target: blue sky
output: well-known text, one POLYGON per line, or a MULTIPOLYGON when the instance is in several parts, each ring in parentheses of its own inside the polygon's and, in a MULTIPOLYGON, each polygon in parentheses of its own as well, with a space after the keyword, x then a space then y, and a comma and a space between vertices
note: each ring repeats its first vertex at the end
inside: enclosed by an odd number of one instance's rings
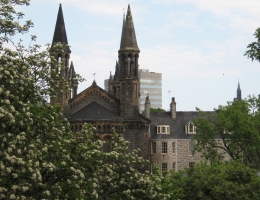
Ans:
POLYGON ((144 68, 156 72, 162 73, 163 79, 163 109, 169 109, 169 92, 171 97, 175 97, 178 111, 194 111, 196 106, 203 110, 212 110, 220 105, 225 105, 227 101, 231 101, 236 95, 237 84, 239 79, 242 91, 242 97, 260 94, 260 63, 252 62, 243 55, 246 50, 247 45, 255 40, 253 33, 260 25, 260 17, 259 12, 260 4, 259 0, 148 0, 67 0, 34 0, 29 7, 21 8, 25 15, 25 19, 30 19, 35 23, 29 34, 37 35, 37 43, 43 45, 52 42, 59 4, 62 4, 68 40, 72 51, 71 57, 77 73, 81 74, 87 81, 79 85, 79 92, 90 86, 93 80, 93 73, 96 73, 96 82, 100 87, 104 87, 104 79, 108 78, 110 71, 114 72, 120 41, 123 17, 123 8, 127 9, 127 5, 130 4, 134 22, 138 45, 141 51, 139 59, 140 68, 144 68))

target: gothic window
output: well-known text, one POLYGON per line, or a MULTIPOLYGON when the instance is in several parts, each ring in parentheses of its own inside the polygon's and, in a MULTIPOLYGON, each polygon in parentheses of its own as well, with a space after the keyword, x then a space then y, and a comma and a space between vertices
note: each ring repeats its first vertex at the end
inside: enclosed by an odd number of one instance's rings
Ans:
POLYGON ((101 127, 102 126, 98 125, 97 132, 101 132, 101 127))
POLYGON ((170 132, 170 126, 168 125, 158 125, 157 128, 157 134, 169 134, 170 132))
POLYGON ((162 151, 163 155, 165 153, 167 153, 167 142, 162 142, 162 151))
POLYGON ((113 151, 114 146, 113 145, 111 142, 111 138, 112 140, 111 136, 107 135, 109 136, 105 136, 104 141, 105 143, 103 145, 103 151, 107 153, 113 151))
POLYGON ((152 154, 155 154, 156 152, 156 142, 152 142, 151 148, 152 154))
POLYGON ((188 134, 195 134, 196 132, 196 127, 192 121, 189 121, 185 126, 185 133, 188 134))

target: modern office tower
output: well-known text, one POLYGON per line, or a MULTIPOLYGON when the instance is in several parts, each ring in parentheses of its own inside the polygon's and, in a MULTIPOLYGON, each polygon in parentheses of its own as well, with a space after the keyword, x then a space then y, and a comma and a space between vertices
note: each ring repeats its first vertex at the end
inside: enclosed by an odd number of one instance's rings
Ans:
POLYGON ((144 108, 145 100, 147 96, 147 94, 149 94, 150 104, 151 104, 150 107, 153 108, 162 108, 162 73, 149 72, 149 69, 139 69, 140 90, 140 112, 144 111, 144 108))

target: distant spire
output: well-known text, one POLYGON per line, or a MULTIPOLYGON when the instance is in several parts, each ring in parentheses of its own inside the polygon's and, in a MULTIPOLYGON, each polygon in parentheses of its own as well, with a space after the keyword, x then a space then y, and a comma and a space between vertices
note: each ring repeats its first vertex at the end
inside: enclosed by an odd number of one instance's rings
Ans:
POLYGON ((139 51, 139 49, 137 43, 135 31, 133 22, 132 15, 130 7, 130 5, 128 5, 127 13, 126 14, 126 18, 123 19, 123 24, 121 38, 120 50, 135 50, 139 51))
MULTIPOLYGON (((62 8, 61 4, 60 4, 58 13, 57 18, 54 34, 52 44, 60 42, 60 43, 67 44, 68 46, 68 42, 67 38, 65 25, 64 20, 62 8)), ((67 49, 69 53, 71 53, 70 49, 69 48, 67 49)))
POLYGON ((241 89, 240 88, 240 84, 238 80, 237 96, 237 100, 242 100, 241 89))

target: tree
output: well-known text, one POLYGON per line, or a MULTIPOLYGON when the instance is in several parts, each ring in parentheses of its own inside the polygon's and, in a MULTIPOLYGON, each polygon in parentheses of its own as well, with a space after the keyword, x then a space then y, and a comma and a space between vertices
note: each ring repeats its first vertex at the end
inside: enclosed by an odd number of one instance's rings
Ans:
POLYGON ((196 141, 195 150, 201 152, 204 157, 210 161, 221 160, 227 155, 233 160, 239 160, 255 168, 260 168, 260 109, 260 95, 257 97, 250 97, 246 100, 231 102, 229 102, 227 106, 221 106, 212 113, 201 112, 201 117, 195 120, 196 130, 196 134, 193 139, 196 141))
POLYGON ((182 171, 172 172, 163 179, 162 187, 164 192, 164 190, 168 191, 171 196, 171 199, 176 199, 176 193, 180 199, 187 200, 193 199, 194 200, 199 200, 203 199, 208 200, 215 200, 222 199, 231 200, 235 199, 239 200, 252 199, 260 199, 260 178, 257 174, 257 171, 246 166, 240 162, 236 161, 232 161, 230 162, 223 162, 219 163, 215 162, 210 165, 206 163, 195 164, 192 168, 188 168, 182 171))
MULTIPOLYGON (((143 172, 143 167, 146 162, 138 156, 137 151, 128 152, 128 143, 122 138, 115 134, 111 142, 115 147, 113 151, 108 153, 103 151, 103 141, 93 139, 93 126, 85 125, 82 131, 77 133, 71 132, 68 120, 61 115, 61 107, 48 104, 49 97, 55 94, 54 90, 63 90, 63 82, 54 66, 62 67, 58 65, 49 47, 44 51, 39 50, 40 46, 32 43, 27 49, 22 45, 21 41, 16 45, 11 38, 19 33, 26 33, 33 24, 30 20, 23 25, 19 25, 19 19, 23 18, 23 13, 15 11, 16 5, 30 5, 28 0, 0 0, 0 125, 0 174, 0 199, 120 199, 124 198, 161 199, 168 196, 162 194, 160 186, 160 176, 154 176, 147 172, 143 172), (58 77, 61 81, 57 88, 50 87, 58 77), (13 45, 13 49, 6 48, 7 43, 13 45)), ((62 53, 66 47, 58 43, 53 49, 62 53)), ((32 42, 37 38, 32 35, 32 42)))
MULTIPOLYGON (((150 108, 150 112, 166 112, 164 109, 160 108, 150 108)), ((142 114, 144 114, 144 111, 142 111, 142 114)))
POLYGON ((244 56, 245 55, 253 61, 255 60, 259 62, 260 62, 260 28, 259 28, 255 31, 254 35, 257 40, 258 41, 250 43, 247 47, 249 49, 245 52, 244 56))

